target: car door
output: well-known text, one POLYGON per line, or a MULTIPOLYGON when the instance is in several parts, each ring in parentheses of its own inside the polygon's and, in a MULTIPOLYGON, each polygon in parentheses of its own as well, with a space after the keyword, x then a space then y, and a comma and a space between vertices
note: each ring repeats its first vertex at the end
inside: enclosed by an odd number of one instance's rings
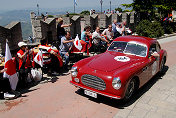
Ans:
POLYGON ((152 52, 153 54, 154 52, 160 54, 160 48, 158 44, 156 43, 154 43, 150 46, 149 51, 149 76, 148 74, 149 79, 153 77, 159 70, 159 64, 160 56, 154 56, 156 57, 152 56, 152 52))

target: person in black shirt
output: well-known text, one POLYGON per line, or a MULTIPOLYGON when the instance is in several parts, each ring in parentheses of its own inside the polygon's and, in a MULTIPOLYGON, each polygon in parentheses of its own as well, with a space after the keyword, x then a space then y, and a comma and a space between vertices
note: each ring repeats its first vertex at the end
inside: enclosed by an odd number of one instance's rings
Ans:
POLYGON ((57 37, 60 45, 61 39, 64 35, 65 36, 66 33, 64 27, 70 27, 72 24, 73 23, 69 24, 63 24, 63 19, 62 18, 58 18, 57 23, 58 21, 57 30, 57 37))

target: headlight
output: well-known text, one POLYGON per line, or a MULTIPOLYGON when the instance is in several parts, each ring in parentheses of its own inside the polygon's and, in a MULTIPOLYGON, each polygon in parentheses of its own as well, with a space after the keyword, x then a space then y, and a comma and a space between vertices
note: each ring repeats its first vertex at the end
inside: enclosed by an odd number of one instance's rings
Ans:
POLYGON ((121 81, 119 77, 117 77, 113 79, 112 84, 113 88, 117 90, 120 89, 121 85, 121 81))
POLYGON ((74 77, 76 77, 78 73, 77 68, 78 67, 72 67, 71 71, 71 75, 74 77))

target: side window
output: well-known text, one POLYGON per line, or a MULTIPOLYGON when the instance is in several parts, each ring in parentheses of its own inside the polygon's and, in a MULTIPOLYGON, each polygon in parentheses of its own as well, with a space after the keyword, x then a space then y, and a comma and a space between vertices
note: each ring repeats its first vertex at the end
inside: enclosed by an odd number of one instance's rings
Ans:
POLYGON ((149 57, 150 57, 152 53, 157 52, 158 52, 156 46, 156 44, 152 44, 149 49, 149 57))

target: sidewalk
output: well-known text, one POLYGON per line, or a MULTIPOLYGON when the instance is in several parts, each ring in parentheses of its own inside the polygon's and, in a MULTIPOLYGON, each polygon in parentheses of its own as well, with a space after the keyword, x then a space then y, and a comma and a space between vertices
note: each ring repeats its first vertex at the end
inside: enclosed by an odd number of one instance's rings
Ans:
POLYGON ((152 78, 155 79, 151 81, 143 88, 148 88, 148 90, 141 95, 134 103, 123 109, 119 109, 118 112, 113 118, 174 118, 176 115, 176 78, 175 74, 176 70, 176 65, 173 66, 169 68, 169 69, 163 77, 156 77, 152 78))
POLYGON ((161 37, 157 39, 160 44, 163 43, 165 43, 176 40, 176 38, 172 38, 175 37, 176 37, 176 33, 175 33, 168 35, 168 33, 165 37, 161 37), (167 41, 166 39, 167 37, 167 41))

